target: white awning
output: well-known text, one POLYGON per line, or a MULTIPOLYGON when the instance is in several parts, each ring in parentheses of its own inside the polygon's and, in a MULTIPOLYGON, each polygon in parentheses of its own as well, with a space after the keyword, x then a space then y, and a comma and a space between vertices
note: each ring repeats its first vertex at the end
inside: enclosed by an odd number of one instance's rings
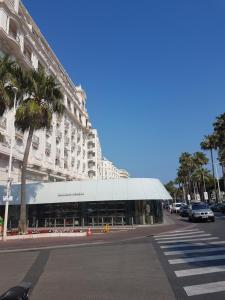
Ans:
MULTIPOLYGON (((27 204, 38 204, 55 203, 78 202, 101 201, 116 201, 123 200, 121 201, 136 200, 168 200, 172 199, 170 195, 158 179, 146 178, 130 178, 126 179, 122 178, 123 179, 101 180, 92 180, 74 181, 60 182, 38 183, 28 183, 26 186, 27 191, 26 196, 27 200, 27 204)), ((12 186, 13 201, 12 204, 20 204, 20 184, 12 186)), ((0 186, 0 204, 3 205, 3 198, 5 187, 0 186)))

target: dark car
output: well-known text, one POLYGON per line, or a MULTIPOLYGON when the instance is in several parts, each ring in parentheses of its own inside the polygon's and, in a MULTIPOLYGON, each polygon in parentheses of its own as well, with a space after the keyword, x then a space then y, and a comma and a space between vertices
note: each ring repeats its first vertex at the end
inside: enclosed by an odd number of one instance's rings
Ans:
POLYGON ((221 212, 222 210, 222 205, 223 207, 222 203, 215 203, 211 205, 210 206, 211 210, 214 212, 221 212))
POLYGON ((180 216, 183 217, 188 217, 188 205, 183 203, 180 208, 180 216))
POLYGON ((225 213, 225 203, 223 201, 221 204, 221 212, 224 213, 225 213))

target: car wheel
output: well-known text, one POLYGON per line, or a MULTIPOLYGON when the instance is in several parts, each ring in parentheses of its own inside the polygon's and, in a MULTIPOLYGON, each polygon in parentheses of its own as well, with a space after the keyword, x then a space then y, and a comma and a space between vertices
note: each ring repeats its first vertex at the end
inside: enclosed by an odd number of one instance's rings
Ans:
POLYGON ((215 218, 211 218, 213 219, 210 221, 215 222, 215 218))
POLYGON ((192 222, 192 219, 189 215, 188 220, 190 222, 192 222))

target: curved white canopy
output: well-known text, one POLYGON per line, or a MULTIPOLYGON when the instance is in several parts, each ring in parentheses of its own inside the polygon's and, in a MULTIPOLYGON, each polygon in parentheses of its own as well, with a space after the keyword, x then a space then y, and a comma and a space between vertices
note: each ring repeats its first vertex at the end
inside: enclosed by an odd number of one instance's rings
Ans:
MULTIPOLYGON (((62 182, 40 183, 31 183, 27 184, 27 192, 26 196, 27 200, 27 204, 37 204, 56 203, 77 202, 100 201, 132 200, 168 200, 172 199, 170 195, 158 179, 146 178, 131 178, 125 179, 102 180, 94 180, 72 181, 62 182)), ((20 185, 13 185, 12 189, 13 199, 12 204, 20 204, 20 185)), ((1 185, 0 192, 0 204, 3 204, 4 189, 1 185)))

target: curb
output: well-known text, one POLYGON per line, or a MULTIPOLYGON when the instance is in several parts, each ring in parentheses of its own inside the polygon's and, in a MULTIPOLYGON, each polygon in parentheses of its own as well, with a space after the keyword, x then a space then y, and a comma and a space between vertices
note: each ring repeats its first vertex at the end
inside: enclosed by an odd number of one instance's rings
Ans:
POLYGON ((19 235, 7 236, 7 240, 18 240, 31 239, 53 237, 79 237, 88 235, 85 233, 87 232, 84 232, 80 233, 51 233, 35 234, 23 235, 19 235))

